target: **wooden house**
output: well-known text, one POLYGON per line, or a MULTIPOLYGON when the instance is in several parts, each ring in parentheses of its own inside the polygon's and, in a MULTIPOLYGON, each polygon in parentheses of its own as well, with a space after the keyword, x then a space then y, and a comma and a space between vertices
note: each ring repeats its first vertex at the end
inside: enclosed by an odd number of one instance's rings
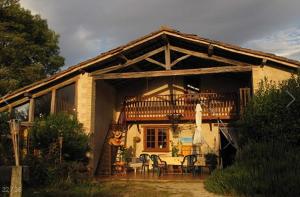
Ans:
POLYGON ((108 141, 113 131, 117 127, 122 133, 122 143, 127 147, 132 147, 136 156, 143 153, 170 155, 175 145, 179 150, 179 154, 189 154, 193 151, 205 153, 211 151, 219 154, 221 149, 229 145, 236 146, 234 139, 234 128, 230 128, 230 123, 238 120, 245 106, 258 87, 258 83, 266 77, 270 80, 279 81, 287 79, 299 69, 300 62, 269 54, 199 37, 191 34, 185 34, 169 28, 164 27, 143 37, 93 58, 80 63, 43 80, 12 92, 0 99, 0 111, 12 111, 17 110, 22 112, 21 120, 30 123, 36 118, 54 113, 65 112, 72 114, 84 125, 85 131, 91 135, 92 149, 90 166, 94 174, 101 174, 110 173, 113 160, 117 152, 110 148, 108 141), (204 141, 197 151, 193 148, 192 139, 195 128, 195 107, 197 103, 201 103, 203 110, 202 134, 204 141), (221 142, 224 137, 228 144, 221 142))

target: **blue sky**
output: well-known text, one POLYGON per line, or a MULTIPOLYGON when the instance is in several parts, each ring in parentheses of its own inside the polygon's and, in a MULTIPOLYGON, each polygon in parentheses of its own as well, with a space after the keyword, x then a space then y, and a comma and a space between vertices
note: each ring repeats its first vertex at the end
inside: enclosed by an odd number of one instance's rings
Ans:
POLYGON ((162 25, 167 25, 182 32, 196 34, 200 36, 267 52, 272 53, 294 59, 300 60, 300 0, 294 0, 178 0, 71 0, 21 0, 21 5, 26 8, 31 10, 34 14, 39 14, 48 21, 49 26, 60 35, 60 43, 61 53, 66 59, 66 67, 73 65, 113 48, 156 30, 162 25))

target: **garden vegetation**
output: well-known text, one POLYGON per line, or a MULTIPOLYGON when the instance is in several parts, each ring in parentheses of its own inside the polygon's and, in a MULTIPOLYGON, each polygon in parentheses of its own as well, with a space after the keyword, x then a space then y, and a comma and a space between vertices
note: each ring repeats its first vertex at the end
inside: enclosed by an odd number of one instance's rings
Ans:
POLYGON ((56 184, 56 183, 65 181, 74 182, 79 181, 81 177, 87 177, 87 169, 88 159, 86 155, 89 150, 89 136, 84 132, 82 124, 78 122, 78 120, 72 116, 62 113, 61 114, 51 115, 43 119, 39 119, 35 121, 33 126, 30 131, 30 141, 31 145, 30 152, 24 162, 30 167, 31 179, 30 181, 31 185, 56 184), (61 146, 59 138, 61 140, 61 146))
POLYGON ((205 182, 206 189, 212 192, 223 194, 231 194, 241 196, 300 196, 300 121, 300 76, 298 75, 278 84, 265 80, 261 82, 260 87, 245 110, 241 120, 237 123, 239 130, 238 129, 239 139, 239 148, 234 165, 222 170, 215 170, 209 178, 205 182), (292 99, 291 94, 296 100, 291 103, 292 99))

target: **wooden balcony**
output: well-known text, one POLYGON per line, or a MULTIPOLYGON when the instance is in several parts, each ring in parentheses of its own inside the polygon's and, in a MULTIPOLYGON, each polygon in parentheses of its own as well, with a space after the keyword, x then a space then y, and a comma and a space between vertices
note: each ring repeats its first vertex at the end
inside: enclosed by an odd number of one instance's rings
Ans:
POLYGON ((126 121, 147 121, 158 120, 160 121, 169 120, 173 118, 176 118, 182 121, 195 121, 195 108, 197 103, 202 103, 203 115, 203 120, 212 119, 234 119, 238 118, 239 113, 238 108, 238 97, 237 93, 199 93, 197 94, 157 95, 138 97, 129 97, 125 99, 125 113, 126 121))

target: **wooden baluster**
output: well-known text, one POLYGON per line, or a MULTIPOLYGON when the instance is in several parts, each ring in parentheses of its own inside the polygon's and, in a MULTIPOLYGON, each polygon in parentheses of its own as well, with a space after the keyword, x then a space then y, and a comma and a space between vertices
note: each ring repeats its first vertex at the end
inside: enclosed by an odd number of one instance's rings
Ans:
POLYGON ((146 117, 146 113, 145 108, 147 100, 143 98, 142 99, 141 105, 142 103, 141 109, 141 113, 143 118, 144 118, 146 117))
POLYGON ((154 103, 155 109, 154 114, 155 118, 158 118, 159 116, 159 108, 160 102, 159 104, 159 99, 155 97, 154 100, 155 100, 154 103))
POLYGON ((160 118, 162 116, 160 115, 161 109, 161 105, 162 105, 159 97, 155 97, 154 100, 155 112, 155 116, 156 118, 160 118))
POLYGON ((150 97, 149 100, 149 113, 148 114, 149 118, 153 118, 153 110, 154 100, 155 98, 154 97, 150 97))
POLYGON ((138 97, 137 102, 137 110, 138 118, 141 117, 140 109, 141 103, 141 97, 138 97))

